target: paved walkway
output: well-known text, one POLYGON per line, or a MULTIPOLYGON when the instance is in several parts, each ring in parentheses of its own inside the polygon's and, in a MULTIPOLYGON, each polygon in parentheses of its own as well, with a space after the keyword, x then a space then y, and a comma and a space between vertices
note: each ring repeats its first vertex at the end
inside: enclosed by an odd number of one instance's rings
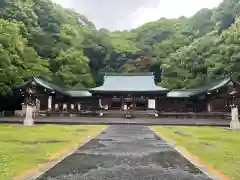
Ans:
POLYGON ((37 180, 211 180, 193 165, 190 163, 151 131, 147 126, 116 125, 112 125, 97 137, 86 144, 73 154, 57 165, 37 180))
MULTIPOLYGON (((109 125, 122 124, 146 125, 172 125, 199 126, 225 126, 223 127, 229 126, 230 122, 230 120, 218 119, 185 119, 163 118, 135 118, 131 119, 117 118, 112 118, 80 117, 36 117, 38 118, 34 118, 36 124, 70 124, 74 125, 89 124, 105 124, 109 125)), ((0 117, 0 123, 19 123, 23 121, 24 117, 0 117)))

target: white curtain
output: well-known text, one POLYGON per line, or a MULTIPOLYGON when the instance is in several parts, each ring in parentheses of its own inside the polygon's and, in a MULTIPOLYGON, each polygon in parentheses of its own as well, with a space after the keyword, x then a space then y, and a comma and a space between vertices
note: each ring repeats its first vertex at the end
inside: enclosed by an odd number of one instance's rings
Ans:
POLYGON ((155 109, 156 108, 155 105, 155 100, 153 99, 149 99, 148 102, 148 108, 151 109, 155 109))
POLYGON ((51 110, 52 108, 52 96, 49 96, 48 101, 48 110, 51 110))
POLYGON ((99 99, 99 107, 102 108, 103 108, 102 103, 102 99, 99 99))

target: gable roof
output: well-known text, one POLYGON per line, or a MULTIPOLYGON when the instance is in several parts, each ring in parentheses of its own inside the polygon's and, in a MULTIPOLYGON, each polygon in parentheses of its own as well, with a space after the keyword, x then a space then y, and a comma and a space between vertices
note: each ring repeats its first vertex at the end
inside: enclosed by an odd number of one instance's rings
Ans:
POLYGON ((87 97, 92 97, 92 95, 88 90, 82 83, 79 83, 77 84, 73 87, 69 89, 64 90, 70 95, 70 96, 74 98, 87 97))
POLYGON ((28 80, 28 81, 21 85, 17 86, 15 86, 15 89, 18 89, 27 87, 31 82, 35 82, 38 85, 51 91, 54 91, 59 93, 65 96, 74 97, 89 97, 92 95, 86 90, 65 90, 65 89, 54 84, 42 79, 38 77, 33 77, 28 80))
POLYGON ((64 95, 69 95, 64 89, 58 86, 47 81, 37 77, 33 77, 33 80, 39 85, 49 90, 55 91, 64 95))
POLYGON ((229 77, 221 77, 216 80, 211 82, 204 86, 194 89, 186 89, 174 90, 170 91, 167 95, 167 97, 176 98, 184 98, 191 97, 199 95, 206 93, 209 93, 213 91, 221 88, 227 85, 232 79, 229 77))
POLYGON ((77 84, 70 89, 74 91, 78 91, 81 90, 79 91, 86 90, 86 88, 81 82, 77 84))
POLYGON ((102 86, 90 89, 89 91, 92 92, 166 92, 169 90, 168 89, 157 86, 154 81, 154 77, 153 73, 128 73, 126 74, 105 74, 104 78, 104 82, 102 86))
POLYGON ((198 88, 192 89, 177 89, 169 91, 168 89, 160 87, 155 85, 153 73, 130 73, 126 74, 106 74, 104 78, 104 83, 102 86, 88 90, 89 89, 82 89, 81 85, 76 86, 71 89, 65 89, 38 77, 33 77, 23 84, 13 88, 18 89, 27 87, 33 80, 36 84, 49 90, 57 92, 65 96, 76 98, 86 97, 90 97, 92 96, 91 92, 157 92, 162 92, 167 93, 167 97, 172 98, 187 98, 194 97, 208 93, 210 93, 223 87, 227 86, 229 82, 233 81, 239 84, 239 83, 235 81, 230 77, 222 77, 215 80, 211 82, 204 86, 198 88))

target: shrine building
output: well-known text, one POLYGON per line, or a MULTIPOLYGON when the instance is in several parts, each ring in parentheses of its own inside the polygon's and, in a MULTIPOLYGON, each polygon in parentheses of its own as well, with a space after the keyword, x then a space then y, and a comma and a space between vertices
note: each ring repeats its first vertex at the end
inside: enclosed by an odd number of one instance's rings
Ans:
POLYGON ((14 94, 5 105, 1 105, 0 111, 13 111, 16 116, 23 115, 26 107, 25 106, 28 96, 27 92, 31 91, 31 95, 34 100, 36 114, 47 115, 59 115, 70 114, 75 116, 86 115, 97 115, 101 113, 113 111, 114 112, 118 111, 123 112, 129 107, 131 107, 131 111, 140 112, 151 112, 155 114, 168 113, 215 113, 230 113, 230 104, 240 105, 240 84, 229 76, 221 77, 203 86, 193 89, 167 89, 156 85, 154 79, 154 73, 131 73, 121 74, 105 73, 103 84, 101 86, 89 89, 80 89, 75 87, 68 89, 62 88, 39 77, 33 77, 29 79, 23 84, 14 87, 13 90, 14 94))

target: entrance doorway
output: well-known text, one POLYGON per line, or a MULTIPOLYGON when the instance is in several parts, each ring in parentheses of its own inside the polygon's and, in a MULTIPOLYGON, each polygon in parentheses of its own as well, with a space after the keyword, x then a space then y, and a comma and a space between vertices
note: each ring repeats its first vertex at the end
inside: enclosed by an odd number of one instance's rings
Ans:
POLYGON ((144 98, 136 98, 136 110, 139 110, 146 111, 148 107, 147 100, 144 98))
POLYGON ((112 98, 111 109, 116 110, 120 110, 122 105, 121 100, 121 98, 112 98))

